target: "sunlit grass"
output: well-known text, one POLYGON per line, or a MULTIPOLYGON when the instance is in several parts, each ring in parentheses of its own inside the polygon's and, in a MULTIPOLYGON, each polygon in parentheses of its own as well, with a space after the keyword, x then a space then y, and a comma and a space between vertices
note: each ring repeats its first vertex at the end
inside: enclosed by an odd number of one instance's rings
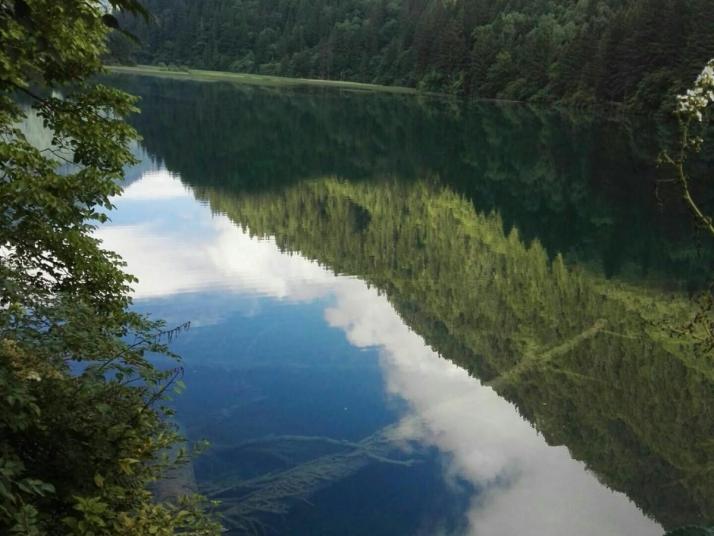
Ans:
POLYGON ((106 66, 109 71, 116 73, 121 73, 203 81, 222 81, 253 85, 281 87, 310 86, 339 88, 340 89, 408 94, 415 94, 416 90, 411 88, 395 86, 386 86, 355 82, 282 77, 274 76, 191 69, 142 65, 132 66, 113 66, 106 66))

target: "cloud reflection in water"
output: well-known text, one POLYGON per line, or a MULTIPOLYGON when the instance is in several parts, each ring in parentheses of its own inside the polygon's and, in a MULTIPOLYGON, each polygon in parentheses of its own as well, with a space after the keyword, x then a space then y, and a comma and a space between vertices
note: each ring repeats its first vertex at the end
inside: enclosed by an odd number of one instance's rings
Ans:
POLYGON ((351 344, 360 348, 377 347, 388 393, 406 400, 409 410, 398 431, 401 437, 437 447, 445 455, 445 478, 468 480, 476 490, 468 513, 469 533, 487 536, 534 535, 538 536, 603 535, 652 536, 664 532, 655 522, 645 517, 625 495, 609 490, 580 462, 573 460, 564 446, 549 446, 538 432, 518 414, 516 407, 451 363, 439 357, 400 318, 386 298, 356 278, 335 275, 317 263, 295 254, 281 252, 273 239, 255 239, 224 216, 211 214, 210 209, 194 200, 190 192, 166 170, 151 171, 129 185, 123 198, 118 199, 118 219, 96 232, 108 248, 120 252, 139 281, 135 294, 137 300, 167 298, 181 294, 220 290, 222 298, 209 316, 202 308, 206 304, 199 299, 189 302, 195 310, 181 312, 191 318, 210 318, 212 322, 221 322, 221 315, 215 309, 235 310, 237 301, 248 300, 257 295, 291 303, 308 302, 332 296, 323 316, 328 324, 343 331, 351 344))

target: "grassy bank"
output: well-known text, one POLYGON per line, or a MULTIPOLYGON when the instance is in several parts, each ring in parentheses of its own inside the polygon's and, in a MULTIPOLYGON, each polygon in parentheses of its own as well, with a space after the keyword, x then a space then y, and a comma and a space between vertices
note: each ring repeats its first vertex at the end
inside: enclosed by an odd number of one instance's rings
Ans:
POLYGON ((243 84, 280 87, 312 86, 361 91, 372 91, 405 94, 417 94, 416 89, 394 86, 386 86, 363 83, 343 81, 309 79, 272 76, 191 69, 174 69, 162 67, 144 65, 130 66, 121 66, 111 65, 106 67, 110 72, 191 80, 200 81, 223 81, 243 84))

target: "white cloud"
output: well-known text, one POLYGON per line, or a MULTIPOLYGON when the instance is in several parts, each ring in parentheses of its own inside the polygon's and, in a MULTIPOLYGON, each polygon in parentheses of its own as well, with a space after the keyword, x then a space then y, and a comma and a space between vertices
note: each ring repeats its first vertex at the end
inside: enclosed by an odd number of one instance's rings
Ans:
MULTIPOLYGON (((212 215, 207 207, 189 210, 177 204, 171 214, 171 205, 163 206, 161 212, 143 211, 139 216, 140 224, 108 224, 97 230, 96 236, 102 240, 105 248, 118 252, 128 262, 128 270, 140 279, 133 294, 136 299, 164 297, 182 293, 212 290, 247 292, 294 301, 310 300, 328 294, 334 277, 319 265, 300 256, 281 253, 273 239, 254 239, 222 215, 212 215)), ((120 211, 149 200, 166 199, 181 199, 191 196, 180 181, 165 171, 146 173, 140 180, 131 184, 117 201, 120 211)))
POLYGON ((141 179, 131 183, 124 191, 119 199, 122 201, 152 201, 165 199, 188 198, 192 197, 190 190, 185 186, 174 176, 168 170, 164 169, 154 170, 144 173, 141 179))
POLYGON ((172 231, 159 224, 113 225, 103 227, 96 233, 106 248, 116 251, 127 261, 130 270, 140 281, 135 287, 134 298, 165 297, 180 293, 210 290, 224 290, 234 292, 248 292, 293 301, 309 300, 328 294, 333 277, 317 264, 296 255, 282 254, 273 239, 256 240, 235 226, 224 216, 215 216, 205 228, 206 234, 181 233, 182 227, 198 223, 190 219, 185 221, 173 220, 175 226, 172 231))
POLYGON ((520 416, 515 406, 498 396, 491 388, 482 385, 457 366, 442 359, 424 344, 423 340, 403 323, 386 299, 364 285, 360 288, 352 285, 336 287, 337 303, 326 311, 326 319, 333 326, 343 329, 351 343, 359 347, 376 346, 381 348, 381 360, 389 392, 403 398, 410 404, 411 412, 404 420, 401 432, 405 439, 418 440, 435 446, 450 457, 446 475, 468 480, 479 490, 468 513, 470 533, 482 536, 511 536, 521 534, 532 536, 599 536, 606 534, 636 536, 660 536, 662 528, 647 517, 623 494, 609 490, 580 462, 573 460, 565 446, 549 446, 541 435, 520 416))

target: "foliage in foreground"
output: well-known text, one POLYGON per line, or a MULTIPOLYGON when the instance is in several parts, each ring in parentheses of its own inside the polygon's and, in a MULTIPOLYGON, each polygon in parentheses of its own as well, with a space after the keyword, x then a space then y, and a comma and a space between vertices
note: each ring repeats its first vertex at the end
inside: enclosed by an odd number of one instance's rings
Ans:
POLYGON ((124 165, 133 161, 128 145, 137 135, 122 119, 135 110, 132 96, 88 81, 100 69, 108 31, 118 24, 106 7, 135 14, 144 12, 136 0, 0 0, 0 309, 0 532, 12 534, 136 535, 153 534, 216 534, 220 528, 205 512, 200 497, 186 497, 163 503, 155 502, 148 488, 173 464, 182 462, 187 455, 174 447, 180 439, 162 402, 180 374, 180 368, 158 369, 149 362, 148 355, 159 352, 171 356, 166 345, 173 332, 166 332, 161 324, 129 311, 131 277, 123 272, 121 258, 105 250, 92 234, 95 224, 105 221, 124 165), (30 112, 41 118, 51 140, 45 147, 33 146, 19 126, 30 112))
POLYGON ((714 58, 707 64, 697 78, 692 88, 678 97, 677 115, 679 120, 680 130, 680 137, 678 146, 671 156, 667 151, 661 157, 664 162, 674 168, 676 181, 681 189, 682 195, 697 224, 714 238, 714 220, 704 212, 697 201, 692 197, 687 162, 691 155, 701 152, 710 119, 709 103, 714 103, 714 58))

